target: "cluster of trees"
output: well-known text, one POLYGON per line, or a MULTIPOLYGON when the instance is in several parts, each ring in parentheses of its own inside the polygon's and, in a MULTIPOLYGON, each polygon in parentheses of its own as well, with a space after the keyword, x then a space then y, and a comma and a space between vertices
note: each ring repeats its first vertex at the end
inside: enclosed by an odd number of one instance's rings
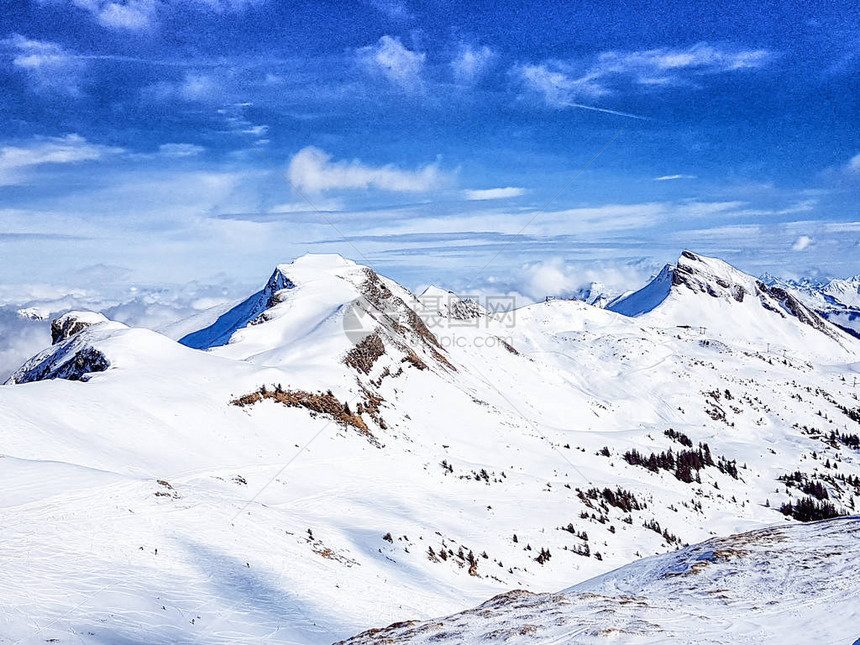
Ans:
POLYGON ((664 435, 686 447, 692 448, 693 444, 692 440, 685 434, 681 432, 676 431, 670 428, 664 432, 664 435))
MULTIPOLYGON (((696 482, 701 483, 699 472, 704 468, 716 466, 722 473, 726 474, 738 480, 738 471, 736 462, 721 457, 715 462, 711 454, 710 449, 707 443, 700 443, 698 449, 688 450, 682 450, 676 453, 671 450, 659 453, 651 453, 646 456, 635 449, 625 452, 623 457, 628 464, 644 467, 654 472, 662 470, 673 472, 677 479, 686 483, 696 482)), ((690 441, 685 435, 677 434, 690 441)))
POLYGON ((855 450, 860 450, 860 437, 856 434, 839 433, 832 431, 829 438, 832 444, 834 444, 838 441, 844 445, 855 450))
POLYGON ((672 534, 666 529, 662 529, 662 528, 657 520, 652 518, 652 519, 644 522, 643 526, 661 535, 669 545, 680 541, 678 537, 672 534))
POLYGON ((828 491, 821 481, 815 479, 811 479, 804 473, 798 470, 792 473, 779 476, 777 479, 790 487, 794 487, 798 488, 804 493, 818 500, 822 500, 829 499, 828 491))
POLYGON ((836 404, 838 408, 853 421, 860 424, 860 408, 849 408, 846 406, 840 404, 836 404))
POLYGON ((599 500, 605 511, 608 512, 608 506, 612 506, 628 513, 634 510, 643 510, 647 506, 644 502, 640 502, 631 491, 617 487, 615 491, 608 488, 601 490, 597 488, 591 488, 585 491, 578 490, 578 495, 580 499, 593 509, 593 505, 587 500, 599 500))
POLYGON ((569 523, 567 526, 562 528, 562 530, 566 531, 585 541, 588 541, 588 534, 584 531, 577 532, 573 524, 569 523))
POLYGON ((789 502, 782 504, 780 510, 785 516, 790 516, 799 521, 806 522, 821 520, 845 515, 837 509, 831 502, 822 500, 817 500, 810 497, 805 497, 793 503, 789 502))
POLYGON ((685 450, 675 453, 671 450, 659 453, 651 453, 646 456, 635 449, 625 452, 623 457, 628 464, 644 467, 654 472, 662 470, 673 472, 678 480, 688 483, 695 481, 700 482, 698 471, 706 467, 715 465, 707 444, 700 444, 699 448, 694 450, 685 450))

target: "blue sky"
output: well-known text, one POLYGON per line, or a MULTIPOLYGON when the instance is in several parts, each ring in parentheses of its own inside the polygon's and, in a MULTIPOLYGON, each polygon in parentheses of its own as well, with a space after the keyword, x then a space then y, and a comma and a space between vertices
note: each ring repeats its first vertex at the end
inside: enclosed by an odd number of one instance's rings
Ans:
POLYGON ((261 0, 5 0, 0 26, 0 280, 7 295, 15 286, 96 289, 182 285, 194 280, 240 291, 263 281, 273 265, 306 252, 339 252, 414 287, 432 282, 459 289, 515 291, 531 298, 568 293, 591 280, 633 287, 685 248, 719 256, 752 273, 839 276, 860 273, 860 10, 854 2, 779 3, 721 2, 717 8, 690 2, 449 3, 378 0, 332 3, 261 0))

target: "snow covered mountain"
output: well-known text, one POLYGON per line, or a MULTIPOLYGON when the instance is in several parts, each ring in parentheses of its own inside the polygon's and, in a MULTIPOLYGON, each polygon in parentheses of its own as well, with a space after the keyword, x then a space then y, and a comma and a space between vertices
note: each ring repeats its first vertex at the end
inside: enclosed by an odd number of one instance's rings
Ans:
POLYGON ((579 289, 573 294, 573 298, 581 301, 596 307, 605 308, 614 298, 607 295, 605 286, 596 282, 591 282, 590 284, 579 289))
POLYGON ((792 292, 809 307, 834 324, 846 331, 860 337, 860 275, 847 279, 834 279, 823 283, 809 280, 798 281, 782 280, 771 276, 766 279, 767 284, 783 288, 792 292))
POLYGON ((0 639, 75 642, 333 642, 375 625, 450 614, 514 588, 542 591, 569 587, 646 555, 753 528, 853 512, 860 498, 859 340, 826 321, 787 292, 765 285, 717 260, 686 253, 651 284, 605 310, 573 300, 548 301, 511 311, 487 307, 432 290, 419 297, 370 269, 336 256, 307 256, 277 267, 263 289, 240 302, 198 316, 172 329, 171 337, 78 313, 59 323, 56 343, 23 365, 0 391, 0 517, 3 527, 0 639))
POLYGON ((855 600, 860 592, 860 571, 856 544, 860 537, 860 517, 821 522, 803 526, 786 526, 715 539, 677 551, 644 559, 555 594, 532 594, 526 591, 513 591, 494 597, 476 609, 422 623, 409 621, 384 629, 370 630, 343 643, 349 645, 384 643, 440 644, 497 642, 512 643, 605 643, 609 642, 671 644, 740 642, 766 644, 855 643, 860 631, 860 607, 855 600))
POLYGON ((790 337, 798 345, 827 351, 828 337, 843 345, 844 337, 818 314, 788 291, 778 286, 769 286, 759 280, 741 272, 725 262, 684 251, 676 265, 668 265, 644 288, 608 304, 609 309, 627 316, 644 316, 655 322, 704 326, 728 336, 735 335, 742 328, 740 336, 759 342, 781 342, 790 337))

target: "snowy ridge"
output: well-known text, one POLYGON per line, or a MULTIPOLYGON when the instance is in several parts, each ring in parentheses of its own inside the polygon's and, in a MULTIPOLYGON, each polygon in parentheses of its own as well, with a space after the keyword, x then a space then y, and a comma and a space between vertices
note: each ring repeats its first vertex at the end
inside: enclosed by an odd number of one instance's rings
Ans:
POLYGON ((54 345, 33 357, 12 374, 6 384, 18 384, 51 379, 60 379, 86 381, 91 374, 107 370, 110 364, 103 352, 93 346, 94 342, 112 334, 115 330, 128 329, 124 324, 109 321, 100 314, 89 312, 70 312, 52 322, 52 334, 54 345))
POLYGON ((467 298, 461 298, 454 293, 431 285, 420 294, 419 299, 421 304, 428 313, 457 320, 466 320, 483 317, 487 315, 486 309, 473 299, 467 298))
POLYGON ((777 285, 768 285, 720 260, 684 251, 676 265, 668 265, 646 286, 609 304, 608 309, 627 316, 646 318, 649 324, 662 326, 679 325, 703 327, 723 339, 745 339, 753 346, 770 343, 822 356, 834 357, 853 344, 846 333, 799 300, 793 293, 777 285))
MULTIPOLYGON (((263 310, 232 331, 227 342, 200 352, 152 331, 106 322, 86 327, 27 363, 27 378, 0 389, 0 451, 11 474, 0 498, 0 515, 8 545, 26 544, 30 557, 13 547, 0 563, 12 583, 0 592, 0 633, 13 640, 32 637, 34 620, 44 626, 38 639, 146 643, 266 641, 329 643, 376 625, 455 613, 511 589, 565 589, 639 558, 721 535, 804 519, 811 514, 851 513, 860 501, 860 402, 854 380, 860 370, 860 340, 830 334, 745 296, 743 303, 678 286, 650 313, 631 317, 573 300, 556 300, 463 321, 425 307, 412 293, 372 270, 336 256, 306 256, 276 270, 294 286, 271 289, 263 310), (104 371, 60 370, 83 350, 98 352, 109 365, 104 371), (711 317, 682 327, 696 313, 711 317), (779 340, 760 341, 762 329, 779 340)), ((742 274, 731 283, 756 285, 742 274)))
POLYGON ((672 553, 649 557, 555 594, 530 594, 524 591, 512 591, 489 600, 473 610, 423 623, 409 621, 383 629, 371 630, 346 641, 342 645, 460 643, 604 643, 621 642, 638 644, 747 643, 790 645, 853 643, 858 635, 859 610, 856 599, 860 591, 860 518, 854 517, 800 526, 786 526, 715 539, 672 553))
POLYGON ((769 276, 765 281, 769 285, 783 288, 795 294, 800 300, 827 320, 848 333, 860 337, 860 276, 847 279, 836 279, 823 283, 805 280, 798 282, 787 280, 783 280, 769 276))

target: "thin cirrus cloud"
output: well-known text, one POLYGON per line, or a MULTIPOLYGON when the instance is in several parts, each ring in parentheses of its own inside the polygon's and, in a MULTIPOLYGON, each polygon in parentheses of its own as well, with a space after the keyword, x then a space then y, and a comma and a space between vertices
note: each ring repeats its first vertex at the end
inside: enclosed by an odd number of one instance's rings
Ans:
POLYGON ((120 1, 109 0, 72 0, 72 5, 89 13, 98 24, 107 29, 130 32, 144 32, 156 27, 158 11, 170 8, 179 10, 194 9, 218 14, 237 13, 254 4, 259 4, 265 0, 127 0, 120 1))
POLYGON ((645 85, 675 83, 683 80, 682 74, 687 73, 714 74, 759 68, 767 64, 773 57, 772 53, 764 49, 731 48, 699 43, 687 48, 662 48, 638 51, 613 51, 601 53, 591 71, 596 78, 605 78, 614 74, 632 76, 635 81, 645 85))
POLYGON ((673 174, 671 175, 665 175, 654 178, 654 181, 661 181, 684 180, 690 180, 698 178, 696 175, 684 174, 673 174))
POLYGON ((197 156, 205 152, 205 148, 196 144, 184 143, 167 143, 159 146, 159 155, 170 158, 181 158, 197 156))
POLYGON ((107 156, 121 153, 124 149, 91 143, 77 134, 69 134, 64 137, 38 138, 26 145, 7 145, 0 148, 0 185, 14 185, 27 181, 27 170, 47 164, 66 164, 99 160, 107 156))
POLYGON ((604 87, 594 82, 593 76, 586 76, 579 78, 572 78, 562 71, 554 69, 547 65, 524 65, 515 67, 513 73, 527 91, 537 94, 548 106, 556 108, 564 108, 569 107, 617 115, 637 119, 644 119, 647 117, 593 105, 581 103, 583 99, 591 101, 609 93, 604 87))
POLYGON ((381 76, 394 85, 408 92, 420 91, 423 87, 422 72, 427 54, 410 50, 402 44, 399 38, 383 35, 376 44, 361 48, 356 51, 358 62, 370 73, 381 76))
POLYGON ((523 90, 539 95, 548 106, 609 110, 579 103, 579 101, 600 99, 617 93, 624 84, 652 88, 691 85, 694 77, 762 68, 774 58, 773 52, 763 49, 734 48, 699 43, 686 48, 664 48, 636 51, 611 51, 599 53, 591 60, 575 64, 567 61, 551 60, 535 64, 523 64, 513 67, 512 74, 523 90))
POLYGON ((502 188, 464 190, 463 195, 467 200, 476 201, 490 200, 511 198, 521 196, 527 192, 525 188, 519 187, 504 187, 502 188))
POLYGON ((291 184, 300 190, 316 193, 332 190, 366 190, 372 188, 379 190, 395 192, 424 192, 444 187, 449 181, 449 177, 439 169, 438 162, 426 165, 415 170, 403 170, 392 165, 372 166, 358 160, 348 161, 333 161, 331 155, 316 147, 308 146, 299 151, 291 160, 287 172, 291 184))

